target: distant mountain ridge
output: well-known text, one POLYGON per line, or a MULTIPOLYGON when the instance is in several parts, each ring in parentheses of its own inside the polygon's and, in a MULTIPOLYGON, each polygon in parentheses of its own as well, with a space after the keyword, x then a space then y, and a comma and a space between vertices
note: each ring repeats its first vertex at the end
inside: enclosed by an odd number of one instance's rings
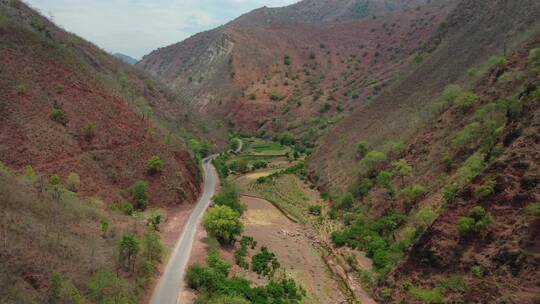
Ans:
POLYGON ((125 63, 129 64, 130 65, 135 65, 139 60, 136 59, 127 55, 120 53, 117 53, 113 54, 113 56, 121 60, 125 63))
MULTIPOLYGON (((414 0, 392 1, 333 0, 329 1, 307 0, 282 8, 261 8, 244 15, 221 27, 195 35, 179 43, 159 49, 145 56, 137 65, 158 77, 194 104, 195 108, 237 130, 249 132, 280 133, 292 128, 301 137, 318 137, 306 127, 305 121, 322 115, 325 120, 335 121, 348 110, 357 108, 380 93, 382 89, 390 85, 399 70, 415 59, 417 53, 430 38, 455 4, 456 0, 414 0)), ((320 131, 322 126, 312 126, 320 131)))

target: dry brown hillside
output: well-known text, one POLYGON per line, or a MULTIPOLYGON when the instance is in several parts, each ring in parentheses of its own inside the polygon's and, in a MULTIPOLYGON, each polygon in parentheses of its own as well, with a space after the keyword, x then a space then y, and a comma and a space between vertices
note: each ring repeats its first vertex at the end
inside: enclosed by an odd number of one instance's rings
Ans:
POLYGON ((226 122, 227 126, 241 132, 268 134, 278 134, 286 130, 293 130, 298 139, 311 144, 327 126, 374 98, 399 78, 397 73, 410 63, 418 59, 418 53, 454 6, 455 1, 370 1, 368 6, 365 1, 319 1, 303 1, 285 8, 263 8, 249 13, 226 25, 211 31, 198 34, 180 43, 159 49, 144 57, 138 65, 156 75, 189 99, 203 113, 226 122))
POLYGON ((198 168, 182 139, 166 142, 166 135, 180 127, 195 129, 196 122, 186 106, 179 98, 143 72, 132 68, 78 37, 60 29, 19 1, 0 1, 0 111, 0 161, 17 170, 30 166, 36 171, 46 175, 59 174, 64 181, 72 171, 80 176, 80 193, 86 196, 98 196, 110 202, 131 201, 131 187, 136 180, 148 180, 150 184, 150 204, 155 205, 188 204, 194 202, 200 190, 200 176, 198 168), (149 174, 147 162, 155 154, 166 163, 161 174, 149 174))
POLYGON ((510 49, 539 30, 540 3, 536 1, 484 1, 462 1, 442 24, 430 44, 429 52, 424 52, 422 64, 410 66, 408 73, 401 75, 398 81, 371 102, 359 108, 323 138, 319 142, 310 163, 311 170, 320 176, 321 184, 325 189, 339 192, 347 188, 357 173, 356 143, 367 140, 374 148, 381 148, 384 143, 390 140, 405 141, 431 117, 431 105, 440 95, 446 85, 456 82, 468 87, 471 83, 466 70, 485 64, 490 56, 503 53, 505 48, 510 49))

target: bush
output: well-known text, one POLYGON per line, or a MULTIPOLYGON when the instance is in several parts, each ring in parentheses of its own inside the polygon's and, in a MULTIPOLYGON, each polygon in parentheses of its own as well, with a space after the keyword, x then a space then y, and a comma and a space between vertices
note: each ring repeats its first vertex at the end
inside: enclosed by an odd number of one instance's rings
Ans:
POLYGON ((529 51, 529 62, 531 65, 534 72, 540 72, 540 48, 536 48, 529 51))
POLYGON ((313 52, 312 51, 309 55, 309 59, 311 60, 315 60, 316 58, 316 54, 313 52))
POLYGON ((461 108, 464 109, 468 109, 472 107, 476 102, 478 100, 478 96, 472 92, 462 92, 455 100, 455 104, 461 108))
POLYGON ((443 190, 443 197, 448 204, 453 202, 455 199, 459 190, 459 186, 455 183, 451 183, 447 185, 446 185, 443 190))
POLYGON ((489 226, 491 222, 491 217, 489 213, 485 211, 485 209, 480 206, 476 206, 470 210, 467 217, 463 217, 459 218, 458 223, 458 230, 459 234, 463 237, 467 237, 481 232, 486 230, 489 226))
POLYGON ((317 216, 320 216, 322 212, 322 206, 320 205, 312 205, 314 206, 309 206, 309 214, 317 216))
POLYGON ((319 110, 320 113, 323 114, 327 112, 331 109, 331 105, 329 103, 325 103, 322 105, 321 106, 319 110))
POLYGON ((237 212, 241 215, 247 208, 240 202, 240 192, 236 185, 232 182, 224 180, 222 187, 219 193, 212 199, 215 204, 228 207, 237 212))
POLYGON ((490 196, 494 194, 495 192, 496 181, 492 180, 488 180, 483 184, 475 188, 475 194, 480 198, 485 198, 490 196))
POLYGON ((148 203, 148 192, 149 186, 147 182, 143 180, 139 180, 133 185, 132 192, 133 198, 135 203, 135 207, 140 210, 145 210, 148 203))
POLYGON ((208 233, 223 243, 230 243, 234 241, 235 237, 243 232, 243 225, 240 219, 240 214, 234 210, 227 206, 216 205, 209 209, 205 215, 203 220, 204 226, 208 233))
POLYGON ((50 116, 52 120, 63 125, 67 124, 68 121, 66 116, 62 109, 54 108, 51 112, 50 116))
POLYGON ((258 169, 267 168, 268 166, 268 162, 266 161, 258 160, 260 161, 256 161, 253 163, 253 167, 256 171, 258 169))
POLYGON ((476 278, 481 278, 483 275, 482 271, 480 267, 481 266, 476 265, 474 266, 472 266, 470 270, 473 276, 478 277, 476 278))
POLYGON ((252 257, 252 270, 256 273, 260 275, 266 276, 270 278, 274 275, 275 271, 281 266, 277 259, 274 253, 270 252, 266 246, 261 247, 261 252, 257 254, 252 257))
POLYGON ((373 187, 374 185, 373 181, 370 179, 366 178, 361 180, 361 181, 356 183, 351 186, 351 192, 355 198, 362 198, 366 196, 373 187))
POLYGON ((402 154, 405 149, 405 144, 401 142, 389 141, 384 144, 383 150, 389 157, 393 158, 398 157, 402 154))
POLYGON ((54 174, 50 176, 49 180, 51 184, 51 185, 56 186, 60 185, 61 184, 61 180, 59 176, 60 175, 54 174))
POLYGON ((409 206, 416 204, 425 194, 427 191, 426 187, 422 185, 414 185, 414 186, 403 188, 400 192, 401 197, 404 199, 406 205, 409 206))
POLYGON ((370 176, 377 172, 380 168, 386 162, 387 158, 385 153, 377 151, 370 151, 372 152, 368 152, 362 160, 360 160, 359 165, 361 173, 366 175, 370 175, 370 176))
POLYGON ((376 180, 378 185, 386 189, 392 189, 393 187, 392 183, 393 175, 391 172, 386 171, 382 171, 377 175, 376 180))
POLYGON ((284 63, 286 66, 290 66, 291 64, 291 59, 289 55, 285 55, 284 58, 284 63))
POLYGON ((51 277, 51 282, 48 293, 49 293, 48 298, 48 303, 50 304, 54 304, 61 303, 63 279, 61 274, 57 272, 54 272, 51 277))
POLYGON ((458 185, 460 186, 464 186, 470 183, 474 178, 480 174, 483 169, 485 165, 484 158, 485 158, 485 154, 478 152, 469 157, 464 163, 457 171, 458 185))
POLYGON ((529 214, 535 216, 540 216, 540 202, 534 202, 536 203, 531 203, 526 209, 529 214))
POLYGON ((415 220, 417 223, 419 227, 424 229, 429 226, 434 222, 437 217, 437 216, 433 210, 427 208, 423 208, 417 212, 415 216, 415 220))
POLYGON ((272 101, 278 101, 284 98, 277 92, 273 91, 271 92, 270 92, 269 96, 272 101))
POLYGON ((445 110, 454 103, 455 99, 459 96, 460 96, 463 90, 460 86, 455 84, 451 84, 451 85, 446 86, 440 98, 434 103, 433 108, 434 112, 439 113, 443 112, 445 110))
POLYGON ((253 92, 248 95, 248 99, 253 101, 256 100, 257 96, 256 93, 253 92))
POLYGON ((92 277, 89 284, 90 297, 97 303, 133 303, 137 302, 134 295, 133 290, 130 290, 128 282, 108 269, 100 269, 92 277))
POLYGON ((86 122, 84 126, 84 135, 88 140, 93 138, 95 134, 95 127, 93 123, 91 122, 86 122))
POLYGON ((124 203, 115 203, 110 205, 109 208, 110 210, 117 211, 129 216, 133 215, 134 209, 133 205, 131 203, 127 202, 122 202, 124 203))
POLYGON ((504 68, 507 64, 507 59, 502 55, 495 55, 489 58, 489 63, 491 67, 498 69, 504 68))
POLYGON ((280 142, 281 144, 287 146, 293 145, 295 142, 293 135, 289 132, 285 132, 281 135, 280 142))
POLYGON ((345 192, 347 193, 342 194, 337 203, 337 208, 342 209, 349 209, 353 206, 354 202, 354 198, 352 194, 349 192, 345 192))
POLYGON ((162 170, 164 166, 164 163, 160 157, 156 155, 153 155, 147 162, 147 163, 150 173, 154 174, 156 173, 160 173, 162 170))
POLYGON ((66 185, 67 189, 73 192, 78 192, 80 187, 80 178, 78 174, 73 172, 72 172, 67 176, 67 180, 66 185))
POLYGON ((471 145, 472 144, 476 143, 479 138, 480 138, 483 131, 481 124, 477 122, 473 122, 467 125, 466 125, 464 129, 457 133, 456 137, 452 140, 453 145, 459 148, 463 148, 471 145))
POLYGON ((359 158, 362 158, 366 156, 366 155, 369 151, 370 150, 369 145, 366 141, 360 141, 357 145, 357 154, 359 158))

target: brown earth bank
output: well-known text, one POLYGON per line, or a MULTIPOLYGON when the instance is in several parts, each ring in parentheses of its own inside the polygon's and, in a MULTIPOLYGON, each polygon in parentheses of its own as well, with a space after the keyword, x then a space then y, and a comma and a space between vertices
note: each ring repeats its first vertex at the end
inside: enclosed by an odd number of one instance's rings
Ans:
POLYGON ((136 180, 147 180, 150 185, 150 205, 161 206, 194 202, 200 190, 200 172, 182 139, 165 144, 165 134, 179 126, 193 127, 194 122, 189 120, 172 122, 174 117, 183 116, 182 103, 150 77, 120 62, 94 46, 71 34, 66 33, 18 1, 2 1, 0 7, 0 111, 3 118, 0 122, 0 161, 17 170, 30 166, 35 170, 46 175, 59 174, 64 181, 70 171, 80 175, 80 194, 87 196, 98 196, 110 202, 131 201, 130 189, 136 180), (147 161, 154 155, 159 156, 165 164, 161 173, 151 174, 148 169, 147 161))

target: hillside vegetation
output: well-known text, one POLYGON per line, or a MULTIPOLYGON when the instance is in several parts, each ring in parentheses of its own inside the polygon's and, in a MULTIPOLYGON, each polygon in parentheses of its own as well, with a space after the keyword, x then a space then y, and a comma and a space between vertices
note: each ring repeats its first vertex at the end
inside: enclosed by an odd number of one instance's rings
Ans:
POLYGON ((155 268, 163 253, 163 249, 158 234, 150 227, 146 228, 145 222, 107 209, 105 204, 97 198, 83 199, 60 183, 53 177, 49 179, 30 170, 22 174, 16 174, 0 163, 0 290, 0 303, 139 303, 143 296, 146 285, 154 274, 155 268), (133 240, 128 258, 126 254, 126 240, 133 240))
POLYGON ((78 174, 80 181, 79 193, 89 196, 98 196, 109 202, 132 201, 130 188, 138 180, 146 180, 149 184, 149 202, 155 205, 167 205, 183 203, 192 203, 198 194, 200 185, 199 171, 189 151, 195 138, 186 130, 198 130, 195 115, 185 116, 189 110, 179 98, 151 77, 123 63, 78 37, 60 29, 19 1, 1 1, 0 6, 0 110, 2 117, 0 124, 0 160, 9 167, 20 170, 30 165, 38 172, 49 175, 57 174, 66 179, 70 173, 78 174), (150 172, 147 162, 156 155, 165 163, 158 175, 150 172))

